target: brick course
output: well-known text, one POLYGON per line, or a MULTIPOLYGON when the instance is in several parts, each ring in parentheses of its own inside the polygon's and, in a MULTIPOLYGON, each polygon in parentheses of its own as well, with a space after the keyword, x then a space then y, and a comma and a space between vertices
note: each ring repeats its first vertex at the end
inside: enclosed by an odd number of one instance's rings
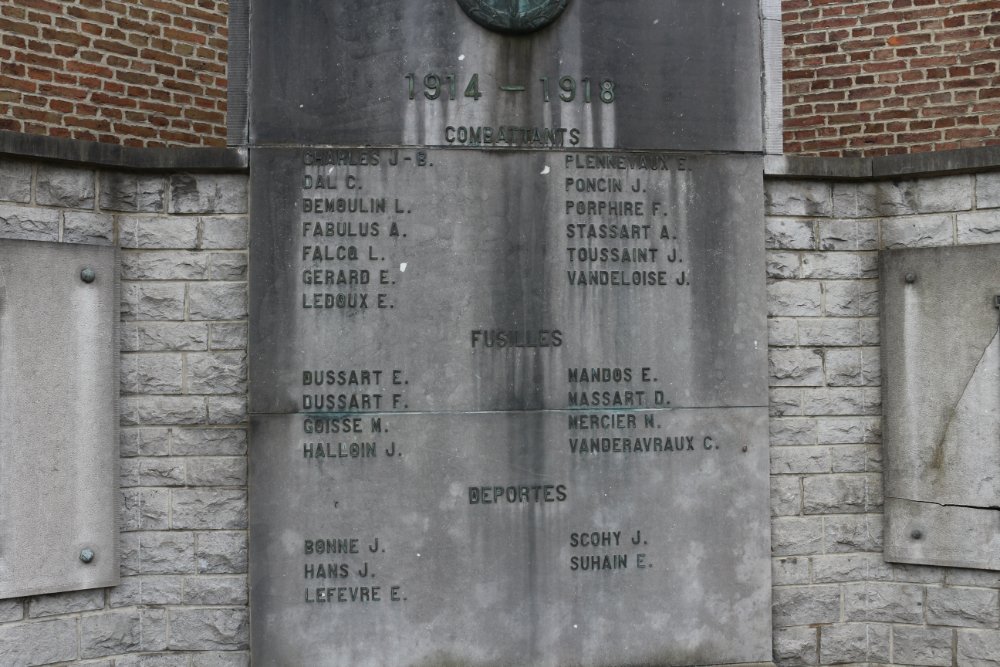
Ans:
POLYGON ((963 148, 1000 144, 1000 0, 783 0, 784 150, 790 154, 834 156, 871 156, 963 148))
POLYGON ((223 146, 226 138, 228 3, 220 0, 59 0, 0 0, 0 130, 137 146, 157 147, 186 145, 223 146))

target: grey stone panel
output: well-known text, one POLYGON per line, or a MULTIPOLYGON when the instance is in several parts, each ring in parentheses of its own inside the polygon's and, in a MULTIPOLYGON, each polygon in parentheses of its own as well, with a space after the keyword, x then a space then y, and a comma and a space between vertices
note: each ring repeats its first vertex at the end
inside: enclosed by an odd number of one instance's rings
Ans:
POLYGON ((37 169, 37 176, 35 200, 37 204, 71 208, 93 209, 95 200, 95 173, 89 169, 74 167, 63 167, 46 164, 40 164, 37 169))
POLYGON ((116 251, 107 247, 0 240, 0 384, 0 597, 13 597, 114 585, 118 581, 117 480, 117 315, 118 303, 116 251), (89 283, 81 279, 83 269, 93 269, 95 278, 89 283), (80 559, 85 548, 95 553, 89 564, 80 559))
POLYGON ((983 406, 1000 405, 1000 343, 998 339, 999 313, 993 302, 1000 289, 1000 244, 951 248, 917 249, 884 253, 882 268, 882 330, 883 346, 886 468, 885 473, 887 559, 906 562, 996 569, 1000 539, 1000 451, 994 446, 1000 436, 1000 412, 983 406))
MULTIPOLYGON (((361 433, 308 433, 342 421, 333 416, 290 415, 253 417, 250 458, 253 657, 260 664, 396 665, 455 664, 471 665, 526 664, 536 665, 709 664, 767 661, 770 657, 770 558, 766 479, 768 461, 765 408, 729 408, 634 412, 638 427, 604 430, 596 436, 598 452, 574 453, 574 442, 596 434, 570 427, 576 411, 356 415, 361 433), (327 634, 312 631, 318 617, 352 638, 332 648, 327 634), (379 601, 349 600, 378 586, 379 601), (712 496, 739 494, 739 506, 712 496), (578 536, 596 533, 597 546, 578 536), (326 552, 327 538, 342 546, 326 552)), ((839 592, 827 586, 816 622, 837 619, 839 592)))
POLYGON ((487 31, 468 18, 454 0, 436 0, 387 6, 362 0, 327 3, 316 0, 287 4, 255 0, 251 4, 250 145, 277 144, 396 145, 448 145, 446 128, 515 127, 565 128, 565 147, 746 151, 763 152, 762 30, 758 3, 717 0, 633 0, 625 13, 618 2, 571 2, 553 25, 531 35, 513 37, 487 31), (577 79, 574 99, 557 87, 565 75, 577 79), (603 103, 600 95, 604 81, 613 81, 614 102, 603 103), (481 98, 466 97, 467 85, 477 73, 481 98), (425 86, 425 76, 440 77, 441 95, 425 86), (543 76, 550 82, 547 102, 539 79, 543 76), (413 74, 413 100, 409 96, 407 73, 413 74), (591 81, 590 103, 586 102, 585 77, 591 81), (503 86, 525 86, 523 91, 504 91, 503 86), (454 90, 449 90, 448 76, 454 77, 454 90))
MULTIPOLYGON (((598 167, 595 154, 507 152, 494 154, 454 150, 414 151, 259 150, 254 158, 254 222, 251 249, 251 311, 259 314, 250 330, 251 377, 260 380, 251 393, 254 412, 312 411, 328 395, 381 394, 386 403, 371 409, 532 409, 573 405, 569 396, 589 389, 569 371, 587 368, 630 369, 630 379, 611 380, 616 389, 644 392, 641 407, 766 405, 765 371, 766 329, 760 160, 756 158, 678 155, 611 155, 613 168, 598 167), (384 369, 368 386, 351 389, 326 385, 326 370, 384 369), (322 208, 386 205, 385 213, 311 212, 318 197, 322 208), (632 205, 641 215, 615 215, 589 209, 605 202, 632 205), (349 155, 370 166, 318 167, 314 163, 349 155), (622 193, 579 193, 576 188, 619 187, 622 193), (325 185, 339 184, 340 190, 306 188, 322 177, 325 185), (328 280, 350 280, 354 274, 362 284, 324 284, 328 280), (362 198, 344 189, 350 183, 361 188, 362 198), (639 163, 659 169, 616 168, 639 163), (609 283, 580 285, 580 278, 609 283), (505 348, 498 341, 498 331, 509 339, 505 348), (606 238, 625 230, 629 238, 606 238), (614 260, 623 252, 631 261, 614 260)), ((207 283, 188 287, 190 319, 243 317, 239 284, 207 283)), ((804 298, 819 309, 819 282, 804 298)))

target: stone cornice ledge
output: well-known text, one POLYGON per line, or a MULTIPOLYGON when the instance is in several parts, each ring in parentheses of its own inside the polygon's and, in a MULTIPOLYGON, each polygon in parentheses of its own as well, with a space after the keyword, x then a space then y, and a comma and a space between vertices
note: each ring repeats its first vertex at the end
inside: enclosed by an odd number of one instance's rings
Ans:
POLYGON ((246 172, 249 165, 248 154, 245 148, 186 147, 180 148, 140 148, 4 131, 0 131, 0 155, 58 161, 102 167, 141 170, 168 170, 246 172))
POLYGON ((1000 169, 1000 147, 983 147, 948 151, 920 153, 868 158, 828 158, 785 156, 766 156, 765 161, 765 176, 780 178, 839 180, 867 180, 938 176, 994 169, 1000 169))

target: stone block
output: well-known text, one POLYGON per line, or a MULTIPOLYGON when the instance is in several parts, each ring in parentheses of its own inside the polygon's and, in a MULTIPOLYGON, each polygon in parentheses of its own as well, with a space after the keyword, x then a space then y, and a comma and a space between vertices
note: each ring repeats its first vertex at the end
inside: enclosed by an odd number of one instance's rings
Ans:
POLYGON ((813 281, 778 281, 767 285, 768 315, 774 317, 786 316, 791 317, 813 317, 821 315, 822 294, 821 283, 813 281))
POLYGON ((768 346, 794 346, 798 344, 798 331, 796 319, 791 318, 770 318, 768 321, 768 346))
POLYGON ((172 514, 171 521, 173 529, 224 530, 245 529, 247 525, 247 496, 245 491, 231 490, 173 490, 172 495, 172 514))
POLYGON ((245 457, 215 457, 211 458, 191 458, 186 461, 187 469, 187 485, 192 486, 245 486, 247 482, 247 463, 245 457))
POLYGON ((42 163, 38 165, 37 172, 35 202, 41 205, 54 206, 68 208, 94 209, 95 201, 95 175, 93 171, 85 168, 65 167, 42 163))
POLYGON ((957 245, 963 245, 994 243, 1000 242, 1000 211, 989 210, 957 214, 956 222, 957 232, 957 245))
POLYGON ((968 210, 972 208, 974 196, 974 175, 956 175, 943 177, 921 179, 917 181, 918 195, 918 210, 922 213, 930 213, 968 210))
POLYGON ((19 598, 0 600, 0 623, 9 623, 22 620, 24 617, 24 605, 23 600, 19 598))
POLYGON ((883 248, 892 249, 911 247, 924 247, 953 245, 955 238, 955 223, 953 215, 931 215, 927 216, 911 216, 882 219, 881 229, 883 248))
POLYGON ((6 201, 24 203, 31 202, 32 162, 6 158, 1 158, 0 163, 0 201, 6 201))
POLYGON ((112 216, 108 214, 77 211, 64 211, 63 237, 62 241, 69 243, 78 243, 96 245, 114 245, 114 221, 112 216))
POLYGON ((898 582, 939 584, 943 584, 945 570, 932 566, 889 563, 893 573, 893 580, 898 582))
POLYGON ((169 454, 169 442, 170 430, 161 428, 122 428, 120 432, 120 452, 122 457, 141 456, 163 456, 169 454))
POLYGON ((957 664, 961 667, 1000 667, 1000 631, 959 630, 957 634, 958 638, 957 645, 957 664))
POLYGON ((861 344, 860 322, 858 320, 842 318, 828 319, 823 318, 813 319, 804 318, 798 321, 798 332, 799 344, 810 346, 856 346, 861 344))
POLYGON ((809 627, 791 627, 787 628, 776 628, 773 634, 773 649, 775 662, 784 667, 796 667, 818 664, 818 629, 809 627))
POLYGON ((794 556, 788 557, 772 558, 772 585, 786 585, 805 584, 810 583, 810 572, 809 559, 805 557, 798 557, 794 556))
POLYGON ((119 216, 119 235, 121 247, 143 249, 196 249, 198 244, 198 219, 193 217, 169 216, 119 216))
POLYGON ((841 475, 827 475, 811 476, 803 478, 803 501, 802 508, 804 514, 836 514, 865 512, 881 506, 881 482, 872 475, 841 475))
POLYGON ((781 477, 772 477, 770 481, 770 507, 772 516, 794 516, 801 514, 802 504, 802 495, 798 477, 783 476, 781 477))
POLYGON ((248 179, 245 175, 180 173, 170 176, 171 212, 185 214, 203 214, 207 213, 234 214, 246 213, 248 209, 248 179))
POLYGON ((814 250, 816 246, 816 238, 815 225, 814 221, 788 218, 767 217, 765 221, 766 236, 765 241, 767 249, 798 250, 814 250))
POLYGON ((807 556, 818 552, 822 549, 824 537, 823 522, 823 517, 777 517, 772 522, 772 554, 776 556, 807 556))
POLYGON ((857 416, 853 417, 825 417, 817 418, 817 444, 862 444, 879 442, 881 420, 877 417, 868 417, 857 416))
POLYGON ((813 585, 788 587, 778 586, 774 588, 772 606, 774 627, 784 627, 839 622, 841 614, 841 596, 840 587, 835 585, 813 585))
POLYGON ((191 425, 203 424, 208 421, 207 408, 204 397, 172 396, 138 396, 125 396, 121 400, 121 422, 123 426, 191 425))
POLYGON ((766 274, 769 279, 792 279, 799 277, 800 267, 799 254, 792 252, 778 252, 768 251, 766 257, 766 274))
POLYGON ((846 349, 831 349, 825 351, 825 374, 826 384, 831 387, 860 386, 864 384, 864 379, 862 371, 862 348, 848 348, 846 349))
POLYGON ((195 538, 193 533, 176 531, 135 533, 138 539, 140 574, 190 574, 198 571, 195 555, 195 538))
POLYGON ((844 585, 845 601, 845 616, 847 620, 898 623, 923 623, 923 587, 918 585, 902 584, 883 582, 864 582, 844 585))
POLYGON ((248 265, 248 259, 246 253, 240 252, 214 252, 209 254, 209 276, 210 280, 227 281, 243 281, 247 279, 248 265))
POLYGON ((821 222, 819 226, 819 249, 825 251, 862 251, 877 250, 879 246, 879 229, 876 221, 859 220, 837 220, 828 222, 821 222))
POLYGON ((993 208, 1000 207, 1000 172, 990 172, 986 173, 981 173, 976 175, 976 204, 977 208, 993 208))
POLYGON ((82 658, 91 658, 140 651, 142 647, 143 630, 140 614, 129 611, 111 611, 103 614, 84 616, 80 622, 80 642, 82 658))
POLYGON ((183 284, 168 283, 162 284, 123 283, 121 290, 121 301, 122 319, 126 321, 145 320, 162 321, 183 320, 185 315, 184 308, 185 288, 183 284))
MULTIPOLYGON (((882 534, 882 515, 845 515, 843 516, 828 516, 824 518, 823 542, 826 553, 872 552, 881 551, 883 545, 882 534)), ((865 620, 879 620, 877 619, 861 619, 865 620)))
POLYGON ((156 457, 156 458, 139 459, 139 485, 144 486, 158 487, 177 486, 184 486, 186 475, 185 473, 186 460, 170 457, 156 457))
POLYGON ((167 530, 169 526, 169 492, 164 489, 136 488, 122 488, 121 493, 122 502, 121 511, 121 530, 126 531, 148 531, 167 530))
POLYGON ((180 393, 182 386, 183 359, 180 353, 126 353, 121 355, 120 381, 122 392, 127 393, 162 394, 180 393))
POLYGON ((818 555, 812 558, 813 583, 843 583, 881 581, 890 581, 893 575, 892 568, 884 562, 881 554, 850 554, 818 555))
POLYGON ((189 288, 189 299, 188 312, 191 320, 241 320, 247 318, 247 286, 242 283, 214 282, 192 284, 189 288))
POLYGON ((26 667, 75 660, 78 656, 77 627, 77 619, 71 618, 22 623, 0 626, 0 663, 6 667, 26 667))
POLYGON ((865 414, 865 403, 863 389, 857 388, 815 388, 802 390, 802 408, 804 414, 819 416, 836 415, 856 415, 865 414))
POLYGON ((927 623, 935 625, 997 629, 1000 625, 1000 591, 987 589, 944 587, 940 588, 932 587, 927 589, 927 623))
POLYGON ((214 425, 236 425, 246 423, 248 416, 248 407, 246 397, 238 396, 211 396, 207 398, 208 418, 208 423, 214 425))
POLYGON ((890 662, 890 626, 866 623, 845 623, 821 627, 820 632, 820 660, 821 664, 890 662))
POLYGON ((778 475, 786 474, 793 475, 816 473, 826 473, 830 471, 830 457, 828 449, 824 447, 808 446, 800 447, 771 447, 771 475, 778 475))
POLYGON ((125 323, 121 325, 121 351, 126 352, 200 351, 208 349, 209 326, 205 323, 144 322, 146 323, 125 323))
POLYGON ((768 351, 769 380, 771 386, 799 386, 804 387, 824 385, 823 358, 823 351, 813 348, 794 348, 792 349, 772 349, 768 351))
POLYGON ((829 217, 833 211, 832 188, 830 184, 818 181, 767 180, 765 184, 765 210, 767 215, 776 216, 796 216, 829 217))
POLYGON ((93 589, 89 590, 78 591, 33 597, 28 599, 28 614, 30 618, 36 618, 103 609, 105 604, 103 589, 93 589))
POLYGON ((872 472, 869 468, 870 450, 874 445, 854 445, 849 444, 830 447, 833 473, 849 473, 872 472))
POLYGON ((769 422, 770 443, 772 447, 802 445, 816 445, 816 427, 815 420, 807 418, 793 418, 772 418, 769 422))
POLYGON ((248 235, 248 218, 244 217, 202 217, 202 239, 200 247, 204 249, 247 249, 248 235))
POLYGON ((801 253, 802 278, 817 280, 849 280, 877 278, 878 274, 878 256, 876 252, 831 252, 827 253, 801 253))
POLYGON ((0 204, 0 238, 45 241, 59 241, 59 235, 60 215, 59 211, 19 205, 15 204, 0 204))
POLYGON ((242 650, 248 648, 249 626, 246 608, 213 609, 209 608, 177 608, 169 610, 169 622, 170 632, 168 640, 168 648, 175 650, 242 650))
POLYGON ((190 667, 189 658, 188 654, 176 654, 163 653, 159 654, 152 654, 132 655, 116 657, 115 663, 115 667, 190 667))
POLYGON ((948 585, 953 586, 968 586, 988 588, 1000 588, 1000 572, 974 569, 947 568, 945 580, 948 585))
POLYGON ((100 197, 100 208, 104 210, 126 212, 162 212, 166 210, 166 198, 167 180, 165 176, 157 174, 149 175, 118 172, 101 172, 100 177, 101 190, 100 197))
POLYGON ((243 429, 219 428, 211 429, 174 429, 172 435, 171 452, 178 456, 245 456, 247 449, 247 432, 243 429))
POLYGON ((110 607, 115 608, 128 606, 149 605, 177 605, 183 603, 183 576, 163 575, 143 575, 123 578, 121 585, 110 590, 110 607))
POLYGON ((197 563, 197 572, 203 574, 241 574, 247 572, 247 533, 239 531, 211 531, 196 533, 196 544, 195 551, 197 563))
POLYGON ((880 325, 878 320, 873 318, 863 320, 861 324, 862 334, 862 341, 865 346, 880 345, 881 338, 880 325))
POLYGON ((772 417, 791 416, 796 416, 801 414, 801 391, 797 388, 773 388, 769 390, 769 413, 772 417))
POLYGON ((184 604, 193 605, 247 605, 248 597, 247 578, 241 575, 229 576, 202 576, 186 577, 184 583, 184 604))
POLYGON ((189 393, 198 394, 245 394, 247 390, 247 363, 246 354, 242 352, 224 352, 196 353, 192 352, 187 355, 187 367, 186 388, 189 393))
POLYGON ((893 630, 893 662, 902 664, 941 667, 950 667, 953 663, 953 641, 954 631, 946 628, 895 626, 893 630))
POLYGON ((121 275, 124 280, 204 280, 208 278, 209 257, 203 253, 171 250, 165 251, 126 251, 121 252, 121 275))
POLYGON ((247 348, 248 336, 248 332, 247 325, 243 323, 219 323, 221 324, 210 324, 210 338, 209 349, 216 350, 243 350, 247 348))

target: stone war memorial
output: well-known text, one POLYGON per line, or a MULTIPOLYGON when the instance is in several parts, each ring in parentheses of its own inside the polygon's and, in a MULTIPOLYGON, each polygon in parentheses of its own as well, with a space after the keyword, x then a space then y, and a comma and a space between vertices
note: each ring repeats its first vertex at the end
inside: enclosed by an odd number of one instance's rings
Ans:
POLYGON ((251 649, 257 665, 682 665, 768 662, 770 654, 765 285, 763 271, 761 24, 755 3, 646 1, 622 9, 611 2, 501 2, 436 0, 415 6, 354 2, 251 6, 250 506, 251 649))
POLYGON ((1000 45, 1000 0, 298 0, 0 0, 0 667, 797 667, 832 666, 1000 667, 1000 45))

